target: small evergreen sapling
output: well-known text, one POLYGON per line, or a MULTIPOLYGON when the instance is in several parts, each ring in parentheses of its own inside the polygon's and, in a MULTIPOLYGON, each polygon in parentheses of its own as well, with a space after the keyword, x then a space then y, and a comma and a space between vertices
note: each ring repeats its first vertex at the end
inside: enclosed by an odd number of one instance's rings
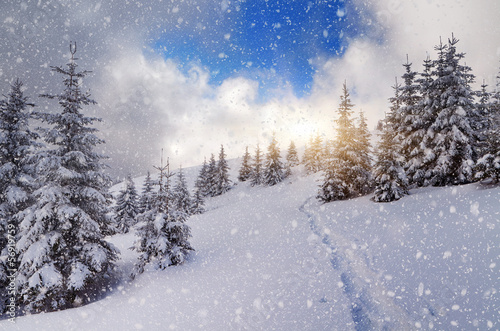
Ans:
POLYGON ((246 181, 247 180, 251 177, 252 168, 251 167, 251 157, 248 151, 248 145, 245 149, 245 153, 243 156, 242 163, 239 172, 238 180, 242 182, 246 181))
POLYGON ((266 156, 266 162, 264 172, 264 183, 269 186, 273 186, 282 181, 285 177, 284 168, 282 163, 280 159, 280 152, 276 138, 274 134, 273 134, 271 142, 268 148, 268 153, 266 156))
POLYGON ((154 195, 152 209, 141 214, 139 219, 140 224, 137 228, 136 234, 138 237, 132 248, 140 254, 131 276, 134 278, 139 274, 143 273, 147 264, 151 264, 154 269, 164 269, 169 266, 183 263, 190 251, 194 250, 188 241, 191 236, 189 225, 185 224, 187 217, 186 212, 174 209, 173 197, 170 191, 170 177, 174 175, 169 172, 169 164, 167 160, 166 166, 163 166, 163 161, 160 167, 156 167, 160 172, 158 192, 154 195))
POLYGON ((251 186, 261 185, 263 182, 263 177, 262 160, 262 156, 259 145, 258 144, 255 152, 255 156, 253 160, 253 167, 250 180, 251 182, 251 186))
POLYGON ((115 212, 115 219, 117 226, 117 230, 121 233, 127 233, 132 226, 135 225, 137 216, 139 213, 138 201, 138 197, 136 189, 132 179, 130 175, 128 175, 125 182, 125 186, 123 190, 119 192, 116 203, 115 212))

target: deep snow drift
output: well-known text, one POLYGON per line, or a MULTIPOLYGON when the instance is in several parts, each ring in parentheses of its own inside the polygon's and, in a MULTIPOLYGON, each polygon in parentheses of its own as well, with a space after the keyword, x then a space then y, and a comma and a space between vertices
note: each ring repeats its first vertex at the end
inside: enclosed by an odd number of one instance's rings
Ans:
MULTIPOLYGON (((419 189, 397 202, 383 204, 370 201, 370 197, 323 204, 315 199, 321 175, 305 176, 297 166, 292 177, 274 187, 251 187, 245 183, 239 183, 228 194, 206 200, 207 213, 189 218, 188 223, 192 228, 192 244, 196 250, 187 263, 161 271, 148 270, 131 283, 126 280, 138 255, 128 249, 134 240, 134 234, 118 235, 110 239, 122 252, 119 266, 124 274, 125 280, 107 293, 104 299, 82 307, 58 312, 18 317, 15 324, 5 320, 0 322, 0 329, 11 330, 194 330, 198 329, 215 330, 254 329, 271 330, 349 330, 474 329, 483 330, 499 328, 499 299, 500 187, 477 184, 453 187, 419 189)), ((185 169, 191 187, 199 168, 185 169)), ((235 180, 240 160, 232 160, 232 179, 235 180)), ((136 180, 136 189, 141 192, 142 178, 136 180)))

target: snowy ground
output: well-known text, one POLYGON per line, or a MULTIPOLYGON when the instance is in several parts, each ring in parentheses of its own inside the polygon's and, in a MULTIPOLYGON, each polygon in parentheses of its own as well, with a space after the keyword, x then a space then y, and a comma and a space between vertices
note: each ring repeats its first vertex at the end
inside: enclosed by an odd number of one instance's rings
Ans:
MULTIPOLYGON (((415 329, 430 330, 484 330, 500 328, 499 299, 500 187, 475 184, 458 187, 418 189, 397 203, 379 204, 371 202, 368 197, 322 205, 314 199, 321 176, 305 176, 295 169, 296 174, 285 182, 270 188, 253 187, 240 183, 229 193, 207 201, 207 213, 189 219, 196 251, 186 264, 161 271, 148 270, 131 283, 125 281, 114 288, 104 299, 82 307, 59 312, 19 317, 14 325, 6 321, 0 321, 0 329, 17 330, 197 330, 273 330, 410 330, 415 329)), ((133 234, 114 236, 111 241, 122 251, 121 270, 128 276, 137 255, 128 249, 134 240, 133 234)), ((185 170, 192 183, 198 169, 185 170)), ((238 162, 232 164, 234 180, 238 162)), ((139 192, 142 179, 137 180, 139 192)))

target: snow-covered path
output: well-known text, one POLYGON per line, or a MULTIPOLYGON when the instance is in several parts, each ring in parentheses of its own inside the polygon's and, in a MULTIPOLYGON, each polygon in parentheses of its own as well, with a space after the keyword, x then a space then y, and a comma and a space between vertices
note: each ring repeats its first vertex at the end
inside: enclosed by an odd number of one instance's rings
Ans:
POLYGON ((337 285, 341 288, 350 305, 350 312, 355 330, 407 330, 412 328, 407 316, 392 300, 386 296, 387 291, 379 281, 379 275, 374 270, 370 270, 369 260, 356 254, 357 244, 348 240, 340 234, 326 226, 321 216, 317 211, 322 208, 318 206, 318 202, 312 196, 298 209, 307 216, 310 228, 314 235, 317 236, 318 244, 323 246, 332 268, 338 279, 337 285))

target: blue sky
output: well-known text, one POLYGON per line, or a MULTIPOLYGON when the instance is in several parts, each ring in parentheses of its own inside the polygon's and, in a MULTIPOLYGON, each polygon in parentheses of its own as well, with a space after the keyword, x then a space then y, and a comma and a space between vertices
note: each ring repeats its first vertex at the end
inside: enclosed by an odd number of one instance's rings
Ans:
POLYGON ((260 83, 261 96, 267 91, 289 85, 297 96, 301 97, 309 93, 315 69, 311 60, 321 56, 327 57, 340 56, 345 52, 349 38, 354 38, 363 33, 365 29, 361 24, 357 24, 359 13, 354 10, 348 10, 349 6, 343 1, 299 1, 287 0, 272 1, 237 1, 232 4, 223 2, 221 7, 215 6, 208 10, 191 11, 187 18, 180 12, 174 12, 178 17, 178 24, 163 29, 152 42, 152 48, 166 58, 174 58, 183 66, 196 61, 207 68, 211 75, 211 83, 219 84, 227 78, 236 75, 256 80, 260 83))

